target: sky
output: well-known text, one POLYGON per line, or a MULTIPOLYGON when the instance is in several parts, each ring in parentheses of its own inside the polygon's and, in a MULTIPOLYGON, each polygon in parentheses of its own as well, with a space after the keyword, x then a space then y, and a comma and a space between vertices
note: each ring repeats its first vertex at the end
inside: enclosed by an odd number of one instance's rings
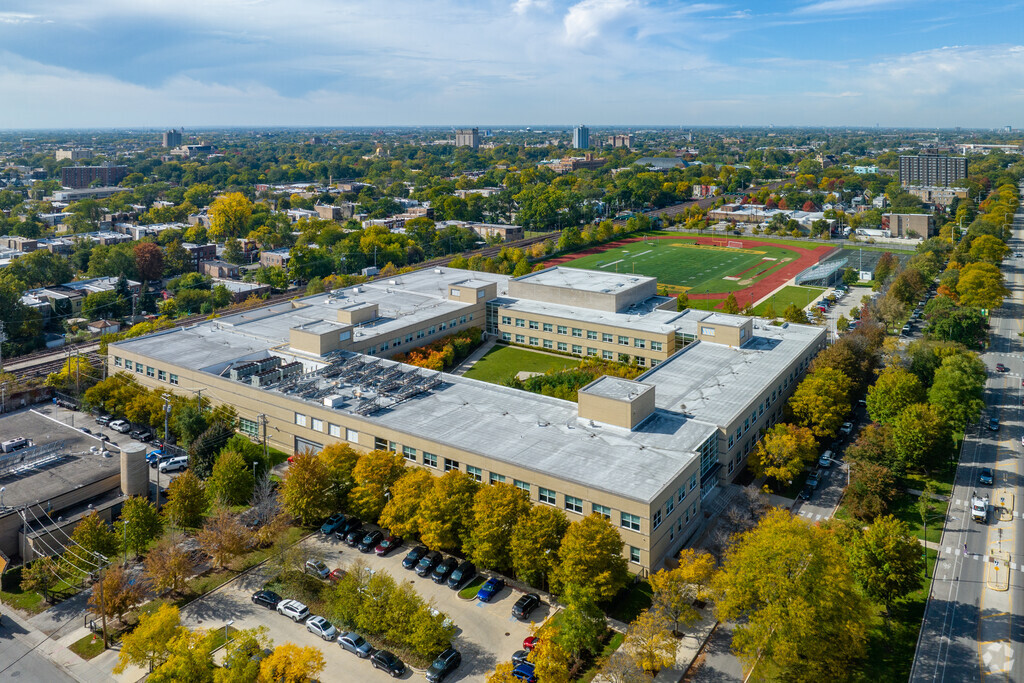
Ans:
POLYGON ((1024 2, 950 2, 938 0, 822 0, 718 2, 639 0, 0 0, 0 129, 117 127, 501 125, 774 125, 779 126, 1024 127, 1024 2))

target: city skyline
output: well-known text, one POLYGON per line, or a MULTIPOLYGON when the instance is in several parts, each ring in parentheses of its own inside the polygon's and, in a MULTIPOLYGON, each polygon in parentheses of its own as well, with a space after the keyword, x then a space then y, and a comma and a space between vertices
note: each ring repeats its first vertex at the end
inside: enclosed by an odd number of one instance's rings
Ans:
POLYGON ((1024 92, 1013 85, 1024 75, 1024 49, 1014 32, 1024 11, 1019 3, 984 8, 909 0, 836 0, 758 3, 754 9, 735 3, 671 3, 636 0, 539 0, 395 2, 386 13, 374 4, 318 0, 165 4, 108 0, 82 5, 59 0, 42 8, 25 0, 11 0, 0 15, 0 88, 10 96, 0 116, 0 128, 275 126, 454 126, 509 122, 669 125, 956 127, 1021 127, 1015 116, 1024 102, 1024 92))

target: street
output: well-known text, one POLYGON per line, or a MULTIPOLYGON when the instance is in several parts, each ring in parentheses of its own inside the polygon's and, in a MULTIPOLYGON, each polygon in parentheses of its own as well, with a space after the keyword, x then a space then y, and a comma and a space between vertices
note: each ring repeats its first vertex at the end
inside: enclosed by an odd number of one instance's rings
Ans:
POLYGON ((1013 235, 1008 244, 1012 252, 1001 265, 1010 294, 1001 308, 991 313, 990 348, 981 356, 990 372, 985 395, 986 409, 979 426, 969 427, 940 544, 939 555, 910 680, 914 681, 1024 681, 1024 672, 1015 660, 1024 639, 1024 622, 1019 614, 1024 584, 1024 537, 1015 534, 1022 515, 1016 499, 1024 493, 1020 471, 1022 378, 1024 371, 1021 350, 1024 262, 1011 254, 1024 248, 1024 210, 1013 215, 1013 235), (971 520, 970 504, 973 493, 991 499, 986 525, 971 520), (992 486, 979 486, 978 475, 981 467, 991 467, 995 474, 992 486), (989 417, 999 417, 999 432, 987 428, 989 417), (1005 364, 1006 372, 996 372, 996 363, 1005 364))

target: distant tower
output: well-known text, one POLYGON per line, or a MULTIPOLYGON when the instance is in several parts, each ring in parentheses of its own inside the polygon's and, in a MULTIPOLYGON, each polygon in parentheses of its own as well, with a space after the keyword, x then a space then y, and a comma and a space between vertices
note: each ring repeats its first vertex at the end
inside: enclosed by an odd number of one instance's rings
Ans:
POLYGON ((182 131, 168 130, 163 133, 162 142, 163 147, 168 148, 175 148, 181 146, 182 142, 182 131))
POLYGON ((589 138, 589 131, 588 127, 584 125, 581 125, 574 128, 572 146, 576 149, 586 149, 590 147, 589 138))
POLYGON ((465 146, 470 147, 475 150, 479 148, 480 141, 479 130, 478 128, 472 128, 470 129, 458 129, 456 132, 456 146, 465 146))

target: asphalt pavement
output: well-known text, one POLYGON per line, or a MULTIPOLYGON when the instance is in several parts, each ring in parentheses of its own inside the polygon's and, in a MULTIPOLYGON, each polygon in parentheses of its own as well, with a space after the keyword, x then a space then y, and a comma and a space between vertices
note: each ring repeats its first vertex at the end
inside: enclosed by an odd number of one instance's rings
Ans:
POLYGON ((1024 332, 1024 259, 1013 257, 1013 252, 1024 251, 1024 209, 1014 215, 1011 254, 1003 261, 1002 270, 1011 293, 1000 309, 992 312, 990 320, 990 348, 981 356, 990 371, 985 393, 986 411, 980 424, 971 428, 964 443, 950 506, 944 526, 929 598, 910 681, 1024 681, 1024 669, 1015 659, 1024 652, 1024 622, 1021 608, 1024 598, 1024 536, 1016 533, 1021 520, 1021 497, 1024 493, 1021 465, 1024 362, 1021 337, 1024 332), (969 504, 973 494, 990 498, 987 524, 972 521, 969 504), (977 480, 980 468, 992 467, 996 477, 992 486, 981 486, 977 480), (999 417, 999 431, 989 430, 988 418, 999 417), (1005 372, 996 372, 997 362, 1007 367, 1005 372))

